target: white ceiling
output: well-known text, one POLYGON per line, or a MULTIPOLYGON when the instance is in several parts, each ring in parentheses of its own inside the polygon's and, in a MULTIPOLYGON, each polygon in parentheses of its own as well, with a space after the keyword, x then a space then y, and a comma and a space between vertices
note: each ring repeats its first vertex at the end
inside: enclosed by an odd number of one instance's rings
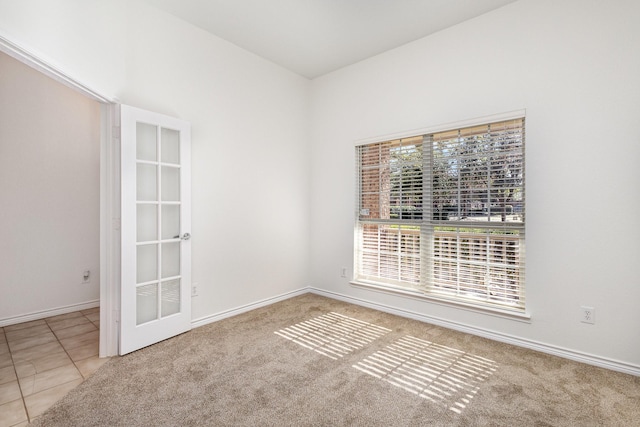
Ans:
POLYGON ((314 78, 415 40, 503 6, 517 0, 145 0, 149 3, 234 44, 308 78, 314 78))

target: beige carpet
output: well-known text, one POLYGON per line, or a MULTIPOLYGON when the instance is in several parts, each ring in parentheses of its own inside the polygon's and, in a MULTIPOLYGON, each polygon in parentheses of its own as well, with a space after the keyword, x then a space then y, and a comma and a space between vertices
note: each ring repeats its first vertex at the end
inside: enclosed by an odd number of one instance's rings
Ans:
POLYGON ((310 294, 298 297, 196 329, 190 332, 109 362, 36 421, 34 425, 47 426, 422 426, 432 425, 483 426, 640 426, 640 378, 593 367, 310 294))

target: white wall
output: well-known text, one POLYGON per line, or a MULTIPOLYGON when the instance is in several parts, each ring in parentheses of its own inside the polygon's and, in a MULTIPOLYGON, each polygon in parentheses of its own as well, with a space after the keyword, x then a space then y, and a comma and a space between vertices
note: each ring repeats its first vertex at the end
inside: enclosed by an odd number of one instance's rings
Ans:
POLYGON ((199 283, 199 296, 193 299, 193 318, 198 319, 301 288, 308 283, 309 206, 308 141, 308 107, 309 81, 139 1, 64 0, 53 2, 45 0, 10 1, 0 0, 0 34, 59 68, 72 77, 108 97, 117 97, 121 102, 181 118, 192 123, 192 250, 193 282, 199 283))
POLYGON ((635 225, 640 206, 640 141, 637 128, 640 112, 640 26, 640 3, 633 0, 604 2, 576 0, 522 0, 478 18, 317 79, 312 82, 312 152, 311 257, 312 285, 324 290, 428 316, 525 341, 619 361, 640 369, 640 309, 640 227, 635 225), (527 211, 526 280, 529 324, 353 287, 339 277, 341 266, 352 267, 355 198, 354 144, 356 140, 526 108, 527 113, 526 170, 527 211), (579 306, 595 306, 596 325, 579 323, 579 306))
POLYGON ((99 295, 99 182, 100 108, 98 104, 10 57, 0 52, 0 304, 0 321, 27 314, 84 303, 97 303, 99 295), (90 283, 82 283, 84 269, 91 270, 90 283))
POLYGON ((640 346, 637 337, 640 265, 639 229, 632 224, 639 208, 640 170, 635 164, 640 154, 636 125, 639 115, 640 35, 640 6, 634 1, 522 0, 468 22, 310 82, 138 1, 60 0, 0 0, 0 34, 19 44, 106 96, 118 97, 122 102, 183 118, 193 124, 193 281, 200 283, 200 296, 194 299, 194 320, 310 284, 323 290, 415 312, 503 335, 611 359, 640 368, 640 346), (527 299, 532 323, 523 323, 355 288, 339 277, 341 266, 352 266, 354 210, 354 140, 523 108, 527 108, 527 299), (579 305, 596 307, 596 325, 578 322, 579 305))

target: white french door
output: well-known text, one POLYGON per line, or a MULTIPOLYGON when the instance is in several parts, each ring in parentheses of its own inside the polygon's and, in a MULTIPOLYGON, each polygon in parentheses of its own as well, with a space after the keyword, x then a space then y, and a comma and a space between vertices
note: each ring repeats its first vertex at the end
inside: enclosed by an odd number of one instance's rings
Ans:
POLYGON ((190 123, 181 120, 121 104, 121 296, 120 355, 125 354, 187 331, 191 328, 191 302, 190 179, 190 123))

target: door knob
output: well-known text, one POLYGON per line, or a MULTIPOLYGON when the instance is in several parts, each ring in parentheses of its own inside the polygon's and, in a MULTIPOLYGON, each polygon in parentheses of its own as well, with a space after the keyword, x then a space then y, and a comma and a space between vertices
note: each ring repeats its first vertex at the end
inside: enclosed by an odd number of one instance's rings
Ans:
POLYGON ((190 233, 184 233, 181 238, 183 240, 189 240, 191 237, 190 233))

